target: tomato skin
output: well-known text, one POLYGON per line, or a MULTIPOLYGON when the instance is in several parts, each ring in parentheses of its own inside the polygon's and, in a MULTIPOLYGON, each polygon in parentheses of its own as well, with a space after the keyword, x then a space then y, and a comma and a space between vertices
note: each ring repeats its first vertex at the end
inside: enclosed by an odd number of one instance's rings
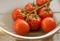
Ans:
POLYGON ((41 18, 40 17, 36 17, 38 18, 36 19, 32 17, 34 14, 31 14, 29 17, 29 22, 28 22, 30 25, 31 30, 38 30, 41 25, 41 18))
POLYGON ((15 8, 17 9, 14 9, 12 13, 12 17, 14 21, 18 19, 18 18, 23 19, 27 16, 20 11, 23 9, 19 8, 15 8))
POLYGON ((41 23, 41 27, 44 32, 49 32, 55 28, 56 27, 56 23, 54 19, 50 17, 46 17, 48 18, 43 19, 41 23))
POLYGON ((26 34, 30 31, 30 27, 28 23, 21 19, 17 19, 14 23, 14 30, 17 34, 21 35, 25 35, 26 34))
POLYGON ((46 3, 47 2, 49 1, 47 0, 36 0, 37 5, 41 6, 42 5, 46 3))
POLYGON ((25 5, 25 10, 30 12, 31 11, 32 11, 38 7, 39 6, 32 6, 33 3, 29 3, 25 5))
POLYGON ((53 17, 53 13, 50 9, 47 13, 46 8, 47 7, 42 7, 44 8, 39 9, 38 13, 41 18, 43 19, 47 17, 53 17))

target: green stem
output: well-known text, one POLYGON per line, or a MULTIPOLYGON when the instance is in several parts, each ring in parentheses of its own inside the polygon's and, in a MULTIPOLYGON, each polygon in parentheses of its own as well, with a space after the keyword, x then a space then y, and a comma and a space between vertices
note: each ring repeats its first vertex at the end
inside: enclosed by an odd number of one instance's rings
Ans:
POLYGON ((40 6, 36 9, 30 12, 26 15, 26 21, 28 21, 28 18, 31 13, 34 12, 43 7, 47 5, 46 4, 50 3, 48 2, 44 4, 45 5, 40 6))
POLYGON ((39 9, 43 7, 47 4, 50 2, 48 2, 44 4, 45 5, 40 6, 36 9, 30 12, 31 13, 38 10, 39 9))
POLYGON ((27 23, 29 19, 28 18, 30 14, 28 13, 26 16, 26 21, 27 23))

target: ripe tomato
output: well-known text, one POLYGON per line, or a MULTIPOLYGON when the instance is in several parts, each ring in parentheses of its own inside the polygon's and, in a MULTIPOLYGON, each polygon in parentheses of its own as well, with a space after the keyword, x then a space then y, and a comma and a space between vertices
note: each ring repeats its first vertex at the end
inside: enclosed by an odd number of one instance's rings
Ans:
POLYGON ((46 17, 48 18, 43 19, 41 23, 41 27, 44 32, 49 32, 55 28, 56 27, 56 23, 54 19, 50 17, 46 17))
POLYGON ((38 6, 36 4, 32 3, 28 3, 27 5, 26 3, 25 10, 30 12, 31 11, 37 8, 38 6))
POLYGON ((28 23, 30 24, 31 30, 38 30, 41 25, 40 22, 41 24, 41 18, 36 15, 32 14, 29 16, 29 22, 28 23))
POLYGON ((42 19, 48 17, 53 17, 53 13, 50 8, 46 9, 48 8, 44 7, 40 9, 39 9, 38 13, 39 15, 42 19))
POLYGON ((41 6, 42 5, 46 3, 47 2, 49 1, 47 0, 36 0, 37 5, 41 6))
POLYGON ((28 33, 30 29, 30 27, 28 23, 21 19, 17 19, 14 23, 14 30, 17 34, 24 35, 28 33))
POLYGON ((14 21, 18 19, 18 18, 23 19, 25 18, 25 13, 21 8, 17 8, 13 10, 12 17, 14 21))

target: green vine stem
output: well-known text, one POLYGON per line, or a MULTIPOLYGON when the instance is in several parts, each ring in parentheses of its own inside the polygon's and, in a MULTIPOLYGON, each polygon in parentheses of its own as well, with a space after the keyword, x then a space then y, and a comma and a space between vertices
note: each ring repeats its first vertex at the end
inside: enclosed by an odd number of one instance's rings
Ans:
POLYGON ((32 15, 32 12, 34 12, 43 7, 50 3, 50 1, 48 1, 48 2, 41 6, 40 6, 34 10, 30 12, 28 12, 28 14, 26 16, 26 21, 30 20, 28 18, 31 13, 32 15))
POLYGON ((43 7, 47 4, 50 2, 45 3, 44 5, 40 6, 34 10, 28 13, 31 13, 38 10, 39 9, 43 7))

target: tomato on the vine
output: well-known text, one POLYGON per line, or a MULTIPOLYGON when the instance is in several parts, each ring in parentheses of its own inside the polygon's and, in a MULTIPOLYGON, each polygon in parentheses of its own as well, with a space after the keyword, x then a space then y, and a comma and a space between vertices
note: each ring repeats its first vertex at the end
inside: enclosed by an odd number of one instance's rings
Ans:
POLYGON ((29 3, 25 5, 25 10, 30 12, 31 11, 32 11, 38 7, 36 4, 32 3, 29 3))
POLYGON ((14 23, 14 28, 13 28, 16 33, 20 35, 24 35, 28 33, 30 31, 30 27, 29 24, 25 21, 21 19, 17 19, 14 23))
POLYGON ((44 8, 39 9, 38 14, 42 19, 48 17, 53 17, 53 13, 50 8, 42 7, 44 8))
POLYGON ((41 6, 42 5, 46 3, 47 2, 49 1, 47 0, 36 0, 37 5, 41 6))
POLYGON ((54 19, 50 17, 46 17, 48 18, 43 19, 41 23, 41 27, 44 32, 49 32, 55 28, 56 27, 56 23, 54 19))
POLYGON ((29 21, 28 22, 30 25, 31 30, 38 30, 41 25, 41 19, 42 18, 38 17, 39 16, 35 14, 31 14, 29 17, 29 21))
POLYGON ((12 17, 14 21, 18 19, 18 18, 23 19, 25 19, 26 16, 24 10, 20 8, 15 8, 17 9, 14 9, 12 13, 12 17))

